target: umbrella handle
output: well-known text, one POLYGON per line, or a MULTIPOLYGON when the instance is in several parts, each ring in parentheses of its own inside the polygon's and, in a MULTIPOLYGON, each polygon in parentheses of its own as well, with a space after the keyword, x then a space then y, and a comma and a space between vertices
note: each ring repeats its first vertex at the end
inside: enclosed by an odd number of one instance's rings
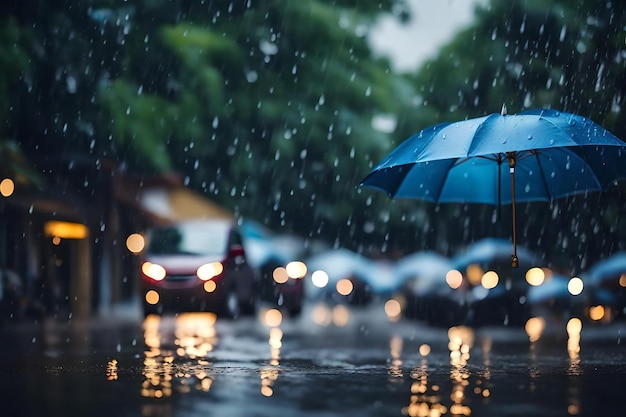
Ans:
POLYGON ((512 210, 512 227, 513 249, 514 251, 511 259, 513 269, 519 267, 519 260, 517 256, 516 239, 516 222, 515 199, 515 179, 516 153, 514 152, 507 153, 509 162, 511 181, 512 210))

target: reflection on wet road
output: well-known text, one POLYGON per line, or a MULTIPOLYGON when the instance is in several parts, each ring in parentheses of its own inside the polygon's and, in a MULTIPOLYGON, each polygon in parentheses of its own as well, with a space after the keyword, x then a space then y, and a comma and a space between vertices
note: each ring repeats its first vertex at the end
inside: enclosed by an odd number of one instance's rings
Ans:
POLYGON ((109 320, 84 323, 42 323, 3 328, 0 365, 0 393, 9 415, 92 416, 344 416, 348 415, 375 416, 567 416, 624 415, 622 388, 626 382, 626 355, 619 327, 586 329, 576 317, 563 323, 562 331, 549 333, 541 319, 528 323, 525 329, 473 329, 461 326, 443 330, 387 318, 383 305, 366 310, 334 309, 314 305, 299 319, 283 318, 278 310, 262 310, 256 318, 225 320, 206 312, 128 320, 109 320))

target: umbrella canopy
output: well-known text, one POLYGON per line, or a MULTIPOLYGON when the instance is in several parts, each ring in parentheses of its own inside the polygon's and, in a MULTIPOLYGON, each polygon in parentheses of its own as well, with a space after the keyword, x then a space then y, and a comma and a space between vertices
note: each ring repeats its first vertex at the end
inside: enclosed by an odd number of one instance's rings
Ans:
POLYGON ((446 202, 499 204, 512 204, 513 228, 513 266, 518 264, 516 241, 515 202, 547 201, 579 193, 601 190, 619 178, 626 177, 626 143, 589 119, 578 115, 547 109, 536 109, 508 116, 504 107, 502 113, 451 123, 441 123, 425 129, 409 138, 395 149, 364 178, 360 185, 385 192, 392 198, 410 198, 442 203, 446 202), (505 181, 508 173, 511 181, 505 181))

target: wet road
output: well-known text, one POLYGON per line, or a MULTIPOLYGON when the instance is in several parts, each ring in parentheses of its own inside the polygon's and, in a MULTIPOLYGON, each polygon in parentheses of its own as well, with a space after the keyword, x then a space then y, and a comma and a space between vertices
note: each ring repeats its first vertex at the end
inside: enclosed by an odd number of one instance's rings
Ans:
POLYGON ((233 320, 217 319, 209 314, 189 314, 142 320, 132 315, 113 316, 85 322, 73 321, 68 324, 55 321, 4 326, 0 335, 0 394, 4 416, 390 416, 470 415, 475 416, 625 416, 626 356, 621 324, 602 328, 584 324, 582 332, 552 331, 531 344, 524 329, 433 329, 410 322, 389 322, 380 306, 361 311, 329 310, 319 306, 307 309, 299 319, 282 318, 273 311, 261 311, 258 317, 233 320))

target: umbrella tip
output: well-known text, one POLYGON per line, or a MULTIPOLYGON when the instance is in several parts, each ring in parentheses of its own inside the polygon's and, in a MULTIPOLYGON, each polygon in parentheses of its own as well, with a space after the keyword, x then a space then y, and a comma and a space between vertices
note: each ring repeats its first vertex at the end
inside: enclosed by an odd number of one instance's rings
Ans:
POLYGON ((501 110, 501 115, 503 116, 507 115, 507 108, 505 103, 503 103, 501 110))

